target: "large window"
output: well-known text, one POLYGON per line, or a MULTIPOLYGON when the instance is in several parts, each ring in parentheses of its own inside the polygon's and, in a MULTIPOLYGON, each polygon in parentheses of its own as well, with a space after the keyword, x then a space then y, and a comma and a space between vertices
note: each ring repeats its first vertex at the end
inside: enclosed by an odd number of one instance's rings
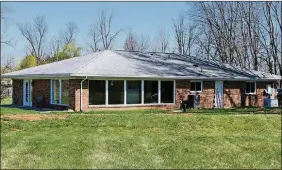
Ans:
POLYGON ((192 81, 191 84, 191 92, 202 92, 202 81, 192 81))
POLYGON ((69 103, 69 81, 63 80, 61 82, 61 96, 62 94, 61 100, 61 104, 65 104, 68 105, 69 103))
POLYGON ((89 105, 114 105, 147 104, 173 103, 174 103, 175 96, 175 86, 174 81, 142 80, 89 80, 89 105))
POLYGON ((51 104, 64 104, 68 105, 69 103, 69 89, 68 80, 51 80, 51 104))
POLYGON ((108 103, 111 104, 124 104, 124 81, 122 80, 109 80, 108 83, 108 103))
POLYGON ((174 88, 173 81, 161 81, 161 103, 173 103, 173 102, 174 96, 173 98, 174 93, 173 88, 174 88))
POLYGON ((254 82, 246 82, 246 94, 255 94, 256 92, 256 83, 254 82))
POLYGON ((106 94, 105 93, 105 81, 103 80, 90 80, 89 83, 89 104, 92 105, 105 105, 105 98, 106 94))
POLYGON ((158 81, 144 81, 144 103, 158 103, 158 81))
POLYGON ((140 104, 141 102, 141 81, 128 81, 126 82, 127 88, 127 93, 126 91, 127 97, 127 104, 140 104))

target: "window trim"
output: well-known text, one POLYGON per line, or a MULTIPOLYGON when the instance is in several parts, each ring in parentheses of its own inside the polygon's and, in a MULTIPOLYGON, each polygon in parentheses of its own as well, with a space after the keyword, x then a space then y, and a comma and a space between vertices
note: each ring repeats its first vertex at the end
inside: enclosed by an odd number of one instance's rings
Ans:
POLYGON ((202 93, 203 91, 203 81, 201 80, 192 80, 191 79, 190 84, 192 84, 192 82, 200 82, 201 84, 201 90, 200 91, 196 91, 192 90, 192 85, 190 88, 190 92, 196 93, 197 92, 202 93))
POLYGON ((245 82, 245 94, 249 95, 253 94, 257 94, 257 90, 256 81, 249 81, 245 82), (248 83, 254 83, 255 85, 255 92, 253 93, 247 93, 246 89, 247 90, 246 88, 247 84, 248 83))
MULTIPOLYGON (((87 105, 90 107, 102 107, 127 106, 143 106, 162 105, 167 105, 176 104, 176 80, 155 80, 139 79, 134 80, 136 81, 141 81, 141 103, 139 104, 127 104, 126 102, 127 88, 127 81, 129 81, 132 79, 123 79, 124 83, 124 103, 122 104, 111 104, 107 103, 109 102, 109 80, 116 80, 114 79, 89 79, 89 81, 94 80, 102 80, 106 82, 105 85, 105 99, 106 97, 105 104, 103 105, 87 105), (144 103, 144 81, 157 81, 158 83, 158 103, 144 103), (173 83, 173 103, 161 103, 161 81, 172 81, 173 83)), ((89 88, 89 82, 88 84, 88 90, 89 88)))
POLYGON ((65 106, 69 106, 69 104, 62 104, 62 80, 67 80, 65 79, 50 79, 50 104, 55 105, 65 106), (53 97, 52 99, 53 94, 52 96, 53 88, 53 82, 54 80, 58 80, 59 82, 59 103, 53 103, 53 97))

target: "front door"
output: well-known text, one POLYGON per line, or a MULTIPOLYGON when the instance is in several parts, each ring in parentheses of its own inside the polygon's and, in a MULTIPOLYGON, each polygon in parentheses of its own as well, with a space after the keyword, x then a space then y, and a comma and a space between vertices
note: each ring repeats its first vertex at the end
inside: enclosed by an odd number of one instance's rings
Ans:
POLYGON ((32 106, 32 102, 31 98, 32 94, 31 81, 33 80, 24 80, 23 83, 23 105, 26 106, 32 106))
POLYGON ((223 81, 215 81, 215 107, 218 108, 223 108, 224 104, 223 91, 223 81))

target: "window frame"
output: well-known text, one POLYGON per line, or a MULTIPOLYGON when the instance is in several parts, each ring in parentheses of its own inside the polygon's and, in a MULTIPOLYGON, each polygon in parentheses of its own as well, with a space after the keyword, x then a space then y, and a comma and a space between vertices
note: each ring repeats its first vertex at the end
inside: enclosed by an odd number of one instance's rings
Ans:
MULTIPOLYGON (((143 106, 160 105, 175 104, 176 102, 176 80, 167 79, 163 80, 155 79, 117 79, 88 79, 91 80, 101 80, 105 81, 105 104, 99 105, 89 105, 89 107, 117 107, 134 106, 143 106), (122 104, 109 104, 109 85, 111 80, 120 80, 124 81, 124 103, 122 104), (137 104, 127 104, 127 81, 141 81, 141 103, 137 104), (157 81, 158 83, 158 103, 144 103, 144 81, 157 81), (173 83, 173 103, 161 103, 161 81, 172 81, 173 83)), ((89 88, 89 82, 88 84, 88 90, 89 88)))
MULTIPOLYGON (((247 81, 245 84, 245 94, 249 95, 256 94, 257 94, 257 90, 256 81, 247 81), (247 93, 247 88, 246 90, 247 83, 254 83, 255 87, 254 85, 255 89, 255 92, 251 93, 253 92, 247 93)), ((250 85, 250 87, 251 87, 251 86, 250 85)))
POLYGON ((69 80, 67 79, 51 79, 50 82, 50 104, 54 105, 69 106, 69 104, 62 104, 62 80, 69 80), (53 97, 52 91, 53 93, 53 82, 54 80, 58 80, 59 82, 59 103, 53 103, 53 99, 52 95, 53 97))
POLYGON ((190 88, 190 92, 194 93, 199 92, 197 93, 202 93, 203 91, 203 81, 201 80, 191 80, 190 83, 191 87, 190 88), (192 90, 192 83, 195 82, 200 82, 201 84, 201 90, 199 91, 192 90))

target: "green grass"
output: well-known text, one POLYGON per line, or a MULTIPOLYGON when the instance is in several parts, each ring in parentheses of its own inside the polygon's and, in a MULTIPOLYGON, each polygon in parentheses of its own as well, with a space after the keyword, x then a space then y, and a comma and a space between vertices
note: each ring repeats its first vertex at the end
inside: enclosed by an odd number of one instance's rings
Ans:
MULTIPOLYGON (((6 120, 1 119, 1 168, 74 168, 78 169, 85 168, 204 168, 236 168, 281 169, 281 115, 277 114, 224 114, 219 111, 220 115, 213 112, 209 115, 206 109, 204 114, 194 113, 187 115, 168 115, 156 110, 148 110, 146 111, 97 111, 86 114, 73 113, 69 114, 69 118, 62 120, 42 120, 38 121, 6 120)), ((24 113, 19 110, 10 110, 9 114, 14 111, 18 114, 24 113)), ((9 108, 5 108, 4 112, 8 112, 9 108)))

